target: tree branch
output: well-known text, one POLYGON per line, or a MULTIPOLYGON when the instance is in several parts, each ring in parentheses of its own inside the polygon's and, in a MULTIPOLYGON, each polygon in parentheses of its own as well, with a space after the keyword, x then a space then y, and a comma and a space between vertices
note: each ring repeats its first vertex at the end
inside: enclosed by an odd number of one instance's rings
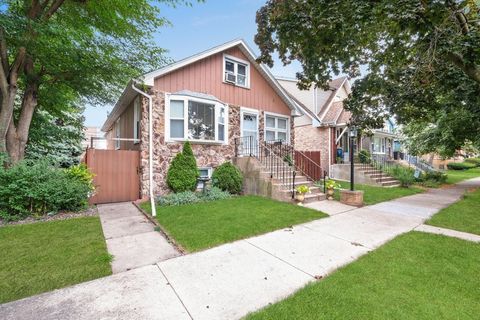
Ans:
POLYGON ((462 56, 460 54, 456 53, 449 52, 446 56, 448 60, 458 67, 470 78, 480 84, 480 67, 474 64, 470 63, 466 63, 462 56))
POLYGON ((51 6, 47 12, 44 17, 44 20, 48 20, 59 8, 64 2, 64 0, 55 0, 55 1, 51 6))
POLYGON ((24 62, 26 53, 26 51, 25 47, 20 47, 14 62, 11 67, 9 73, 9 78, 8 80, 10 85, 16 85, 17 80, 18 76, 18 72, 22 66, 24 62))
POLYGON ((0 61, 4 71, 5 73, 8 69, 8 55, 4 28, 0 26, 0 61))

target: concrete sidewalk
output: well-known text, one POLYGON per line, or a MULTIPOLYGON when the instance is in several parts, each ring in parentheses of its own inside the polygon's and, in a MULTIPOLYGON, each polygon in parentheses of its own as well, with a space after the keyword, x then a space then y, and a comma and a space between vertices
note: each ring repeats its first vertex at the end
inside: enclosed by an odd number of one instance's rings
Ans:
POLYGON ((104 234, 106 241, 108 252, 113 255, 112 268, 112 273, 117 273, 156 263, 174 257, 181 255, 160 233, 154 230, 154 225, 130 202, 124 203, 118 203, 99 205, 98 209, 104 234))
POLYGON ((440 209, 458 200, 467 188, 480 187, 480 178, 461 183, 451 188, 435 190, 375 205, 347 211, 327 218, 224 245, 200 252, 171 259, 146 267, 9 303, 0 306, 0 318, 5 319, 202 319, 236 319, 284 298, 310 282, 327 275, 341 266, 351 262, 400 234, 413 230, 440 209))

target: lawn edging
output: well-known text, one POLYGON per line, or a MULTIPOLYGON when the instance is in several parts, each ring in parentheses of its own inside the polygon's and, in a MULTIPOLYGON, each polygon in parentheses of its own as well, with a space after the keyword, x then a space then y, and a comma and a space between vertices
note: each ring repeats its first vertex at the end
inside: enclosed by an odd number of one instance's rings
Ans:
POLYGON ((140 206, 140 204, 147 202, 145 201, 139 200, 141 201, 132 201, 132 204, 151 222, 159 229, 157 231, 162 234, 170 244, 172 244, 175 248, 177 250, 183 255, 190 253, 178 243, 175 240, 161 224, 140 206))

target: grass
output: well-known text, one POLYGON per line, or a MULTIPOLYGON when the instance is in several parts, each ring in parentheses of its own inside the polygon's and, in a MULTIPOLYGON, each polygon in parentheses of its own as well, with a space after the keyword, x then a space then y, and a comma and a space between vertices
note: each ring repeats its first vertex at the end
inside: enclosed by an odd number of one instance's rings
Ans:
POLYGON ((31 224, 0 227, 0 303, 11 301, 44 292, 108 275, 111 274, 110 257, 107 251, 99 218, 95 217, 86 217, 61 221, 47 222, 42 222, 31 224))
POLYGON ((473 178, 480 177, 480 167, 476 167, 478 168, 474 168, 466 170, 447 170, 447 179, 446 183, 449 184, 454 184, 462 181, 465 180, 473 178))
MULTIPOLYGON (((182 247, 191 252, 208 248, 232 241, 257 235, 305 222, 325 217, 324 213, 311 209, 287 203, 275 201, 270 199, 256 196, 241 196, 228 199, 189 205, 162 207, 157 207, 157 220, 166 230, 182 247)), ((149 203, 145 203, 141 205, 147 212, 151 212, 149 203)))
POLYGON ((281 301, 247 317, 248 320, 269 319, 316 319, 366 319, 371 320, 382 319, 477 319, 480 312, 480 278, 477 273, 480 262, 480 245, 458 239, 418 232, 410 232, 397 238, 355 262, 341 269, 324 279, 310 284, 285 300, 281 301))
MULTIPOLYGON (((408 188, 400 187, 385 187, 375 186, 360 184, 355 184, 355 190, 364 190, 364 202, 366 205, 370 205, 390 200, 397 198, 415 194, 423 192, 424 190, 418 187, 412 186, 408 188)), ((350 182, 340 181, 336 181, 345 189, 350 189, 350 182)), ((336 189, 334 199, 339 200, 340 198, 340 193, 336 189)))
POLYGON ((480 235, 480 189, 466 194, 463 199, 443 209, 426 222, 426 224, 437 226, 480 235))

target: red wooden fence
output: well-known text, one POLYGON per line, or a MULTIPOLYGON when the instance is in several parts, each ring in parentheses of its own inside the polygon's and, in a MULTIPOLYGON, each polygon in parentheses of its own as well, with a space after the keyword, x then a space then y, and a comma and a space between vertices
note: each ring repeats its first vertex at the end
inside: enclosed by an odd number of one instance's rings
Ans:
POLYGON ((118 202, 131 201, 139 199, 140 193, 139 160, 139 151, 123 150, 111 150, 87 149, 84 161, 92 172, 95 174, 94 181, 96 188, 96 194, 88 200, 90 204, 94 204, 118 202))

